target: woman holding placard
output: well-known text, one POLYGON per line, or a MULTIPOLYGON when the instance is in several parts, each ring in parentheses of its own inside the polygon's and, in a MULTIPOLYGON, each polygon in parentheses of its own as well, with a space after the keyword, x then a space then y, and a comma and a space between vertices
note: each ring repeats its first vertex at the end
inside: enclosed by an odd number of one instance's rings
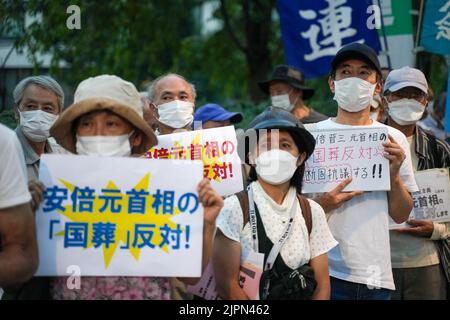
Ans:
POLYGON ((247 190, 226 199, 217 221, 218 228, 215 240, 213 254, 213 263, 219 296, 227 299, 330 299, 330 288, 327 252, 337 244, 330 232, 323 209, 317 203, 301 196, 301 184, 304 172, 304 163, 314 150, 316 140, 290 113, 278 108, 271 108, 255 118, 245 136, 246 162, 252 166, 250 173, 250 184, 247 190), (249 284, 260 276, 258 289, 249 284))

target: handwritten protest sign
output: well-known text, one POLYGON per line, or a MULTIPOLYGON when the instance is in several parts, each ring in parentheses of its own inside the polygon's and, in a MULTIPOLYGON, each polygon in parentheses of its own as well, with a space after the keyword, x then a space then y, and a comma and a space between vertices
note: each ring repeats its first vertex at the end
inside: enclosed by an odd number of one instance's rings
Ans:
POLYGON ((153 147, 147 152, 146 157, 153 159, 192 160, 199 160, 203 161, 204 167, 204 177, 210 178, 212 187, 223 196, 227 196, 243 190, 243 184, 241 166, 241 161, 238 155, 236 134, 233 126, 177 133, 166 135, 158 136, 158 145, 153 147))
POLYGON ((195 190, 202 177, 203 167, 201 161, 183 161, 174 166, 174 161, 111 157, 93 157, 69 155, 42 155, 40 167, 40 179, 46 186, 45 198, 41 207, 37 214, 37 222, 40 264, 37 276, 68 276, 68 270, 74 266, 78 267, 82 276, 200 276, 201 270, 202 232, 203 228, 203 210, 195 190))
POLYGON ((389 161, 383 156, 384 150, 382 143, 388 139, 388 135, 387 128, 369 128, 365 129, 310 130, 311 134, 316 138, 316 146, 314 152, 305 164, 305 171, 303 183, 303 193, 314 193, 327 192, 331 190, 344 180, 350 177, 354 179, 343 191, 371 191, 390 190, 389 165, 389 161))
MULTIPOLYGON (((450 222, 450 181, 448 168, 444 168, 442 169, 430 169, 416 172, 415 177, 419 190, 418 192, 413 193, 413 200, 414 206, 409 218, 419 220, 430 220, 434 222, 450 222)), ((397 224, 392 220, 390 220, 390 229, 396 229, 411 226, 406 223, 401 224, 397 224)))

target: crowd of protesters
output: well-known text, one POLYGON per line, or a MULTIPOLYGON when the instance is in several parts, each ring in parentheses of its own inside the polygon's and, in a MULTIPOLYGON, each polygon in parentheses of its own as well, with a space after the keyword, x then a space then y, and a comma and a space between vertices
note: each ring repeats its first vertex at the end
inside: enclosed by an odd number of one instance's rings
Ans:
MULTIPOLYGON (((203 230, 202 271, 212 262, 219 296, 224 299, 249 299, 238 281, 242 256, 262 254, 264 269, 259 291, 259 299, 331 299, 338 300, 447 299, 449 291, 445 270, 448 266, 439 254, 438 243, 450 237, 450 223, 409 219, 413 204, 412 194, 418 190, 414 175, 417 171, 450 167, 450 150, 443 126, 446 92, 439 92, 435 101, 424 74, 418 69, 408 67, 392 70, 382 69, 375 51, 363 44, 354 43, 341 48, 332 60, 328 83, 337 105, 336 117, 331 118, 312 109, 305 102, 315 94, 315 89, 306 86, 301 70, 285 65, 275 67, 270 78, 259 83, 260 89, 270 97, 271 106, 250 121, 247 131, 256 132, 257 141, 239 140, 245 146, 242 158, 246 181, 244 190, 224 199, 214 190, 208 179, 203 179, 196 188, 204 213, 203 230), (346 179, 331 191, 318 194, 303 194, 302 186, 306 160, 313 154, 316 142, 310 130, 362 129, 387 128, 389 138, 383 144, 385 157, 389 162, 390 191, 343 191, 353 178, 346 179), (389 230, 390 219, 399 224, 407 221, 408 228, 389 230)), ((200 130, 234 125, 242 121, 243 116, 212 102, 196 109, 197 92, 194 85, 179 74, 166 74, 155 79, 144 93, 139 93, 133 84, 114 75, 101 75, 84 80, 77 87, 72 105, 64 109, 64 91, 55 80, 45 75, 31 76, 20 81, 13 92, 15 116, 18 124, 14 132, 0 124, 0 296, 4 299, 196 299, 187 289, 187 285, 197 283, 199 278, 114 277, 81 277, 81 289, 69 289, 65 277, 33 277, 39 265, 35 218, 44 197, 45 187, 39 180, 40 157, 47 153, 119 157, 138 157, 157 144, 159 136, 181 131, 200 130)))

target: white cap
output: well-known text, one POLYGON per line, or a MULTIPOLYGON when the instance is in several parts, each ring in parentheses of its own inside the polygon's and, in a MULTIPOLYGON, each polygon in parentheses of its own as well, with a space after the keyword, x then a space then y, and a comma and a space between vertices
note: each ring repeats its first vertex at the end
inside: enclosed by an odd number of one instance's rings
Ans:
POLYGON ((399 69, 392 70, 389 74, 384 85, 383 93, 388 90, 391 92, 395 92, 406 87, 415 87, 421 90, 426 94, 428 93, 428 85, 427 81, 423 72, 417 69, 406 66, 399 69))

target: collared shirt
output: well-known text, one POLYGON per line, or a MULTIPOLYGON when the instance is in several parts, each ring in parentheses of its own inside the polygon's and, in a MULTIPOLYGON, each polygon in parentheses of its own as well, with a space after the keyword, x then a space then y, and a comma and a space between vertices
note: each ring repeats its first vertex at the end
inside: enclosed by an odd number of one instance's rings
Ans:
MULTIPOLYGON (((39 172, 40 156, 36 153, 23 133, 19 125, 15 130, 15 131, 19 140, 23 150, 27 170, 28 182, 40 179, 39 178, 39 172)), ((47 139, 44 150, 44 153, 53 153, 52 147, 51 147, 49 142, 47 139)))
POLYGON ((421 127, 423 129, 430 132, 439 139, 444 140, 448 137, 441 123, 440 123, 433 118, 431 114, 427 114, 429 115, 424 119, 418 122, 417 125, 421 127))
MULTIPOLYGON (((439 256, 435 246, 432 240, 446 239, 450 236, 450 223, 434 223, 434 230, 432 235, 429 239, 405 234, 401 234, 395 231, 390 232, 392 268, 408 268, 429 266, 434 265, 439 263, 439 256)), ((413 156, 417 159, 414 167, 415 171, 419 171, 436 168, 445 168, 450 166, 450 146, 442 140, 436 139, 436 152, 434 152, 430 140, 431 136, 418 126, 416 126, 414 135, 411 138, 411 145, 413 156)))

